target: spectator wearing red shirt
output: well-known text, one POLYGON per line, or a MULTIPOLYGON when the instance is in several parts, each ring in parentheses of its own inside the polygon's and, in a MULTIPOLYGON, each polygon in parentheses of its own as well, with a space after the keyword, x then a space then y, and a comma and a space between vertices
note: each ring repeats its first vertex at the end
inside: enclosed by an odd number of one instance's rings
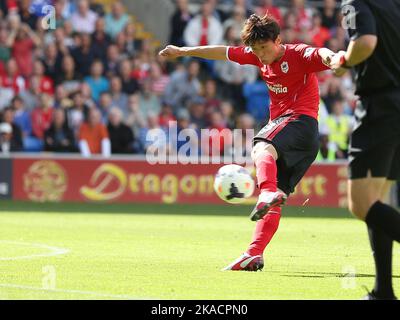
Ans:
POLYGON ((31 115, 32 121, 32 131, 34 136, 42 140, 44 136, 45 131, 51 126, 53 113, 53 109, 52 100, 50 96, 46 94, 41 94, 38 106, 34 108, 31 115))
POLYGON ((24 90, 26 86, 26 84, 24 78, 20 75, 18 65, 15 59, 11 58, 6 64, 5 73, 1 75, 1 80, 0 82, 2 87, 6 88, 10 88, 13 89, 15 95, 19 94, 19 92, 24 90))
MULTIPOLYGON (((33 65, 33 49, 40 46, 41 42, 40 38, 36 34, 27 24, 23 23, 22 24, 16 23, 16 28, 11 30, 9 37, 7 41, 8 45, 12 48, 12 55, 15 59, 18 65, 20 72, 24 77, 28 77, 32 73, 33 65)), ((10 19, 19 19, 19 16, 14 16, 10 19)))
POLYGON ((328 40, 329 40, 331 36, 328 28, 327 28, 322 25, 322 21, 321 16, 319 13, 315 13, 312 18, 312 27, 310 31, 309 32, 311 36, 312 42, 312 44, 318 47, 323 47, 328 40))
POLYGON ((45 71, 43 63, 39 60, 35 60, 33 64, 33 75, 37 77, 39 79, 40 85, 40 91, 41 93, 45 93, 49 95, 54 95, 54 84, 53 79, 45 75, 44 74, 45 71))
POLYGON ((281 27, 283 24, 283 22, 281 13, 279 8, 273 5, 274 0, 262 0, 260 4, 260 7, 256 10, 260 16, 264 16, 267 13, 275 18, 275 19, 279 24, 281 27))
POLYGON ((176 121, 176 119, 174 115, 173 116, 173 111, 172 107, 168 104, 167 103, 163 103, 162 106, 159 116, 159 125, 162 127, 168 128, 170 120, 171 121, 176 121))

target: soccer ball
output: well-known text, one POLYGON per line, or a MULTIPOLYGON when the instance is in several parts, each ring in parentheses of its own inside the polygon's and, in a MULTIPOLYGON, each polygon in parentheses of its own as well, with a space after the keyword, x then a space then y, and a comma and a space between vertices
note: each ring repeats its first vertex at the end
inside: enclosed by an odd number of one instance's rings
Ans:
POLYGON ((239 165, 230 164, 224 166, 219 169, 215 177, 214 184, 214 189, 217 195, 223 200, 227 202, 232 204, 236 204, 244 202, 246 198, 250 197, 254 193, 255 184, 253 179, 249 171, 245 168, 239 165))

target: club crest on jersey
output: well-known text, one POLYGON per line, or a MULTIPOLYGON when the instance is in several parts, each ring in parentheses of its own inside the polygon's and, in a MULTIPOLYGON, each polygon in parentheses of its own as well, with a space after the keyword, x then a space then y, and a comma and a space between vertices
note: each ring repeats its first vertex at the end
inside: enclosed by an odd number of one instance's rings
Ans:
POLYGON ((289 62, 286 61, 282 62, 281 67, 282 72, 287 73, 289 69, 288 63, 289 62))

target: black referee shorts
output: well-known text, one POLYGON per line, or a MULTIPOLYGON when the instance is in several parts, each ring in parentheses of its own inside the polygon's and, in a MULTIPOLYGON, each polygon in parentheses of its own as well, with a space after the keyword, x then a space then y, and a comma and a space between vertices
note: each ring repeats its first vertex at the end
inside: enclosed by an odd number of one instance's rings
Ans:
POLYGON ((361 97, 357 104, 355 112, 356 123, 350 138, 349 153, 349 175, 350 179, 366 178, 369 172, 372 177, 384 177, 390 180, 400 180, 400 89, 393 91, 371 95, 367 97, 361 97))
POLYGON ((318 129, 318 124, 317 120, 309 116, 303 115, 285 115, 271 121, 264 127, 260 131, 253 139, 253 145, 260 141, 268 142, 274 146, 278 154, 277 167, 277 172, 278 188, 288 195, 293 192, 295 187, 304 175, 315 159, 319 150, 318 129))

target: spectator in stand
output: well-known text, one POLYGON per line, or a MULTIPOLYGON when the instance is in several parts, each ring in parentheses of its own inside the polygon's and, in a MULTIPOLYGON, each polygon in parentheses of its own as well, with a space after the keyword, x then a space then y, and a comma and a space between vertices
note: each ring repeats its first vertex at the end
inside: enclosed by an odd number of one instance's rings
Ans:
POLYGON ((214 111, 210 116, 210 124, 208 128, 209 130, 209 136, 206 140, 202 141, 202 154, 212 156, 220 156, 229 155, 232 150, 232 145, 233 139, 231 130, 226 127, 225 122, 222 115, 219 111, 214 111))
POLYGON ((223 29, 221 24, 219 20, 212 15, 212 11, 213 9, 212 5, 209 1, 205 1, 202 5, 201 9, 201 13, 193 17, 189 22, 186 27, 184 31, 184 42, 189 46, 217 45, 221 43, 223 34, 223 29))
MULTIPOLYGON (((0 18, 3 18, 7 16, 9 12, 9 8, 8 7, 10 3, 9 3, 6 1, 0 1, 0 18)), ((15 7, 15 4, 14 5, 15 7)))
POLYGON ((254 66, 248 65, 244 65, 242 66, 236 63, 233 63, 229 61, 224 61, 220 60, 215 62, 215 69, 218 77, 220 81, 220 88, 222 96, 226 99, 233 101, 236 110, 243 110, 245 105, 245 100, 242 91, 242 87, 244 82, 254 82, 258 74, 258 70, 254 66))
POLYGON ((55 92, 54 101, 54 107, 57 109, 67 109, 71 107, 72 107, 73 103, 72 99, 69 97, 68 93, 62 85, 58 85, 56 88, 55 92))
POLYGON ((132 77, 132 65, 130 60, 129 59, 125 59, 120 62, 119 67, 119 75, 121 79, 122 87, 122 92, 129 95, 134 94, 139 91, 139 84, 137 80, 132 77))
POLYGON ((65 44, 68 50, 71 52, 71 50, 75 48, 77 44, 74 37, 74 36, 78 35, 73 31, 73 29, 71 21, 67 20, 64 23, 63 27, 62 29, 64 34, 64 38, 65 44))
POLYGON ((31 0, 20 0, 18 3, 18 14, 22 23, 26 23, 32 30, 36 29, 38 18, 37 16, 30 11, 31 0))
POLYGON ((83 123, 80 128, 79 133, 79 146, 80 152, 83 157, 90 157, 91 155, 100 154, 105 157, 109 157, 111 154, 111 145, 108 132, 106 127, 101 121, 101 116, 100 111, 93 107, 89 112, 88 121, 83 123))
POLYGON ((205 100, 203 97, 197 96, 192 99, 190 103, 190 109, 189 107, 190 117, 190 121, 194 126, 197 129, 202 129, 207 127, 208 123, 206 115, 205 100))
POLYGON ((8 35, 8 31, 6 27, 4 26, 0 26, 0 74, 4 72, 5 67, 6 63, 11 57, 11 50, 9 46, 7 44, 8 35))
POLYGON ((125 50, 130 58, 140 51, 142 45, 142 41, 136 37, 136 32, 135 25, 132 21, 126 25, 124 30, 126 46, 125 50))
POLYGON ((74 152, 78 150, 75 145, 75 141, 73 132, 68 126, 65 118, 65 114, 64 110, 60 109, 56 109, 53 114, 52 124, 49 129, 45 131, 44 140, 45 145, 44 148, 45 151, 58 152, 74 152))
POLYGON ((124 119, 125 124, 129 126, 132 130, 134 134, 134 136, 139 136, 139 132, 141 128, 145 127, 146 123, 145 118, 143 114, 140 109, 139 100, 139 94, 134 94, 129 96, 128 101, 128 114, 124 119))
POLYGON ((150 68, 150 72, 149 77, 151 81, 151 91, 159 97, 163 96, 163 95, 168 84, 170 80, 169 76, 165 74, 163 74, 161 67, 159 63, 155 61, 151 63, 150 68))
POLYGON ((106 123, 108 119, 109 113, 113 105, 112 97, 109 91, 103 91, 100 95, 98 106, 98 108, 101 114, 103 123, 106 123))
POLYGON ((47 44, 44 51, 44 56, 42 60, 43 63, 45 68, 44 74, 49 77, 53 79, 55 79, 61 72, 61 65, 63 58, 63 53, 58 50, 57 45, 53 42, 48 44, 47 44))
POLYGON ((268 90, 266 85, 260 75, 255 82, 248 82, 243 85, 243 95, 246 100, 246 112, 250 114, 255 120, 257 127, 267 123, 269 120, 269 109, 270 99, 268 90))
POLYGON ((159 125, 158 120, 158 115, 154 113, 150 112, 147 116, 147 122, 146 126, 140 129, 139 134, 139 140, 141 148, 145 153, 153 155, 165 155, 170 153, 170 147, 166 130, 159 125))
POLYGON ((14 138, 13 130, 12 126, 8 123, 1 123, 0 121, 0 153, 7 154, 10 152, 20 151, 21 150, 14 138))
POLYGON ((54 4, 56 11, 60 11, 61 13, 62 18, 65 20, 70 20, 75 6, 70 0, 56 0, 54 4))
POLYGON ((61 68, 61 71, 59 75, 57 75, 55 82, 58 86, 58 84, 62 85, 67 92, 69 94, 73 93, 79 90, 80 82, 82 78, 80 74, 76 70, 75 66, 75 62, 71 55, 67 55, 63 57, 61 68))
POLYGON ((176 119, 173 113, 172 107, 166 103, 164 102, 162 105, 161 110, 159 114, 159 124, 161 127, 168 128, 169 126, 169 122, 174 121, 176 121, 176 119))
POLYGON ((118 106, 123 113, 125 118, 128 112, 128 95, 122 91, 122 84, 121 79, 117 76, 116 75, 111 78, 110 83, 110 91, 113 105, 118 106))
POLYGON ((65 10, 69 1, 61 0, 55 0, 53 3, 55 11, 56 26, 56 30, 61 28, 63 27, 66 20, 71 18, 72 12, 69 12, 65 10))
POLYGON ((50 95, 54 95, 54 83, 52 79, 44 74, 45 69, 43 64, 41 60, 38 59, 34 61, 32 75, 36 77, 39 80, 40 84, 40 91, 41 93, 45 93, 50 95))
POLYGON ((85 102, 82 96, 81 92, 77 91, 73 96, 73 103, 72 107, 71 107, 66 110, 68 126, 72 129, 75 134, 78 134, 79 128, 80 128, 82 123, 86 121, 87 121, 89 113, 90 108, 85 102))
POLYGON ((3 113, 2 122, 8 124, 10 128, 11 126, 11 132, 8 134, 11 135, 5 138, 10 142, 10 151, 22 151, 23 147, 23 140, 21 128, 15 123, 14 117, 14 113, 13 109, 8 107, 8 108, 4 109, 3 113))
POLYGON ((21 129, 22 137, 24 138, 29 136, 32 134, 32 130, 31 117, 29 111, 26 110, 23 100, 17 95, 12 99, 11 106, 12 111, 13 109, 14 115, 14 120, 13 122, 21 129))
POLYGON ((208 115, 215 111, 219 109, 221 105, 221 101, 217 95, 217 85, 215 80, 213 79, 207 79, 204 84, 204 92, 203 96, 205 99, 206 114, 208 115))
POLYGON ((246 17, 250 17, 250 15, 254 13, 254 8, 253 1, 255 0, 234 0, 232 8, 236 6, 240 6, 244 9, 246 13, 246 17))
MULTIPOLYGON (((141 92, 139 94, 139 103, 140 109, 145 118, 150 113, 158 115, 160 113, 161 107, 161 102, 159 98, 159 97, 152 92, 151 87, 152 84, 150 79, 146 79, 143 83, 141 92)), ((168 101, 165 102, 168 104, 168 101)))
POLYGON ((246 13, 244 8, 240 6, 235 6, 233 10, 233 16, 225 21, 223 24, 223 29, 224 33, 226 32, 227 28, 232 28, 233 36, 236 40, 240 40, 242 28, 244 23, 246 19, 246 13))
POLYGON ((305 31, 309 30, 311 26, 309 14, 305 8, 305 0, 291 0, 290 7, 289 11, 293 12, 296 18, 296 23, 295 27, 297 31, 305 31))
POLYGON ((268 13, 268 14, 273 16, 278 23, 279 23, 281 27, 283 26, 283 22, 282 17, 280 10, 277 6, 274 6, 274 1, 272 0, 261 0, 258 7, 256 9, 256 13, 257 11, 258 15, 263 16, 268 13))
POLYGON ((329 113, 333 112, 333 102, 339 99, 343 99, 345 95, 342 85, 342 79, 337 77, 332 77, 328 79, 324 85, 320 87, 320 94, 326 106, 329 113))
POLYGON ((120 52, 118 48, 115 44, 112 44, 108 47, 107 52, 107 57, 105 67, 105 72, 108 77, 110 77, 118 74, 118 69, 120 61, 125 57, 122 57, 120 52))
POLYGON ((111 144, 111 150, 112 154, 129 154, 134 153, 134 136, 131 128, 126 125, 122 122, 123 115, 121 111, 118 107, 112 107, 109 113, 109 119, 107 128, 109 133, 111 144))
POLYGON ((133 68, 131 76, 135 79, 140 83, 146 78, 149 76, 149 72, 148 67, 144 62, 143 64, 141 57, 137 56, 135 58, 135 55, 132 59, 132 64, 133 68))
POLYGON ((92 99, 92 95, 90 86, 85 82, 82 82, 80 87, 80 91, 85 104, 89 107, 91 108, 96 106, 96 102, 92 99))
POLYGON ((223 116, 224 122, 225 127, 226 127, 233 130, 235 127, 234 110, 233 106, 231 102, 224 100, 226 101, 222 101, 220 105, 219 110, 223 116))
POLYGON ((176 3, 177 6, 175 11, 171 18, 170 27, 171 25, 170 44, 178 46, 184 46, 185 44, 183 36, 183 33, 188 23, 192 17, 191 13, 189 11, 188 4, 188 0, 177 0, 176 3))
POLYGON ((102 61, 100 60, 94 60, 92 64, 91 65, 91 71, 90 76, 84 78, 84 80, 89 86, 91 90, 91 95, 92 99, 96 102, 98 102, 100 95, 101 92, 109 90, 110 86, 109 80, 105 77, 103 75, 103 70, 104 70, 102 61))
POLYGON ((189 102, 200 94, 201 86, 199 79, 198 80, 200 66, 198 60, 190 60, 187 69, 177 71, 171 74, 170 80, 165 90, 165 98, 168 104, 172 105, 174 112, 179 109, 187 107, 189 102))
POLYGON ((247 113, 243 113, 237 117, 237 120, 235 128, 240 130, 240 138, 235 135, 234 138, 235 142, 234 145, 235 149, 234 150, 235 156, 247 157, 251 156, 252 147, 253 145, 252 141, 254 136, 254 131, 255 119, 251 115, 247 113))
POLYGON ((106 31, 109 36, 114 39, 116 38, 117 34, 118 34, 123 31, 127 24, 129 23, 130 19, 129 15, 125 13, 125 9, 123 3, 122 5, 121 1, 117 0, 118 1, 113 1, 111 8, 111 12, 105 15, 106 31))
POLYGON ((97 18, 97 14, 90 9, 88 0, 78 0, 77 5, 77 11, 73 13, 71 17, 71 21, 74 31, 86 33, 90 34, 94 32, 95 28, 95 22, 97 18))
POLYGON ((23 77, 19 72, 18 64, 17 64, 15 59, 12 58, 7 61, 5 73, 1 75, 0 83, 3 88, 9 88, 13 90, 14 94, 18 94, 25 89, 26 85, 25 81, 23 77))
POLYGON ((337 28, 339 19, 338 17, 339 13, 339 9, 337 7, 337 1, 333 0, 324 0, 323 3, 323 7, 319 9, 322 19, 322 26, 330 30, 334 30, 337 28))
POLYGON ((316 162, 321 162, 326 161, 331 162, 336 160, 336 155, 337 147, 334 143, 330 143, 328 134, 326 133, 320 133, 319 139, 320 143, 320 146, 319 151, 316 158, 316 162))
MULTIPOLYGON (((7 45, 12 48, 12 55, 15 59, 18 66, 20 72, 22 76, 27 77, 31 74, 32 70, 34 47, 40 47, 41 43, 41 39, 37 35, 27 24, 19 22, 15 24, 10 23, 10 26, 12 26, 9 36, 7 40, 7 45)), ((9 18, 10 20, 14 19, 19 21, 19 16, 15 15, 11 15, 9 18)))
POLYGON ((313 14, 312 21, 312 25, 310 30, 309 30, 311 38, 312 43, 311 44, 317 47, 324 47, 326 43, 330 38, 331 36, 328 28, 322 26, 322 22, 320 14, 317 12, 313 14))
POLYGON ((353 124, 352 118, 344 113, 344 100, 338 99, 332 102, 332 113, 326 118, 325 123, 329 133, 329 141, 335 144, 337 149, 336 154, 336 158, 342 159, 347 158, 348 144, 349 135, 351 131, 353 124))
POLYGON ((96 13, 99 17, 103 17, 105 14, 105 10, 102 4, 97 0, 89 0, 89 6, 90 10, 91 10, 96 13))
POLYGON ((118 48, 119 52, 123 53, 122 54, 122 58, 128 58, 129 56, 130 55, 126 53, 127 42, 125 32, 119 32, 115 38, 114 42, 115 44, 118 48))
POLYGON ((39 103, 39 97, 41 93, 40 83, 40 79, 36 76, 31 76, 29 79, 29 87, 24 90, 21 91, 19 95, 23 101, 26 109, 30 111, 34 109, 39 103))
POLYGON ((93 48, 96 53, 97 57, 103 61, 103 64, 105 64, 107 59, 107 50, 112 41, 111 37, 106 33, 105 28, 105 19, 100 17, 96 20, 94 33, 91 35, 93 48))
POLYGON ((58 66, 59 68, 61 58, 62 57, 66 55, 69 55, 69 52, 70 48, 75 44, 69 40, 66 36, 65 28, 61 27, 54 30, 54 31, 51 35, 51 39, 49 43, 54 43, 57 49, 58 55, 60 58, 58 58, 58 66))
POLYGON ((44 137, 44 132, 50 127, 52 119, 53 109, 53 103, 52 99, 49 95, 42 93, 40 96, 39 105, 33 109, 31 114, 32 122, 32 131, 34 136, 42 141, 44 137))
POLYGON ((89 75, 90 71, 90 67, 92 63, 97 57, 97 53, 95 52, 91 42, 91 38, 90 34, 79 34, 78 37, 79 45, 75 48, 71 50, 71 55, 75 62, 76 71, 80 73, 83 77, 89 75))
POLYGON ((199 142, 200 130, 195 128, 190 122, 190 116, 189 112, 185 109, 180 109, 177 115, 177 126, 176 135, 172 132, 173 135, 169 137, 169 141, 172 149, 178 156, 196 156, 200 155, 201 150, 199 142))
POLYGON ((224 11, 219 8, 218 9, 218 4, 219 0, 208 0, 212 9, 211 10, 212 15, 221 23, 226 20, 227 16, 226 18, 227 14, 224 11))

